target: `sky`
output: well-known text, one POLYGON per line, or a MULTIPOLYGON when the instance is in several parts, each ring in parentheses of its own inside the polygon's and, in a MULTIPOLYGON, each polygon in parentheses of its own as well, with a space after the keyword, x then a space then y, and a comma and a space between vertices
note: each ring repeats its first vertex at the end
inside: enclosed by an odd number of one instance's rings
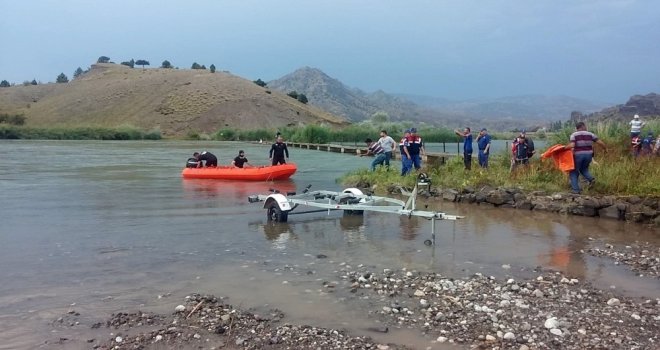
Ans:
POLYGON ((304 66, 317 68, 347 85, 369 92, 380 90, 390 93, 402 93, 458 99, 487 98, 533 94, 574 96, 600 102, 623 103, 632 95, 660 92, 660 1, 650 0, 458 0, 454 1, 388 0, 280 0, 103 1, 75 0, 0 0, 0 79, 19 84, 26 80, 52 82, 63 71, 70 79, 77 67, 87 68, 103 55, 118 63, 132 59, 148 59, 153 69, 168 59, 175 67, 188 68, 195 62, 227 71, 248 79, 273 80, 304 66))

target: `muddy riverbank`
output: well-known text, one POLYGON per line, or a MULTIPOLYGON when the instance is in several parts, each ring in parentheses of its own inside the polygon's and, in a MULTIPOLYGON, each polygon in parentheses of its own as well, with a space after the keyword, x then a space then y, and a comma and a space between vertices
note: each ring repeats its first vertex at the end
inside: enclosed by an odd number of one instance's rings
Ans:
MULTIPOLYGON (((549 193, 542 191, 526 191, 516 188, 494 188, 490 186, 484 186, 479 188, 467 187, 461 189, 441 188, 420 189, 418 194, 437 200, 486 206, 515 209, 526 211, 537 211, 618 220, 651 225, 660 228, 660 198, 650 197, 643 198, 636 196, 591 196, 566 193, 549 193)), ((397 194, 401 193, 400 187, 391 186, 386 190, 391 194, 397 194)), ((364 183, 352 184, 359 188, 374 189, 370 184, 364 183)))

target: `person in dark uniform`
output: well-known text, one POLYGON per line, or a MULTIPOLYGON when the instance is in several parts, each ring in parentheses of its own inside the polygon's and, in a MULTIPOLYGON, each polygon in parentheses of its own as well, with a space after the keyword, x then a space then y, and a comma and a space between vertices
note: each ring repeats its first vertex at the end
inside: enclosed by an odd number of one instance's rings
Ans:
POLYGON ((216 156, 209 152, 205 151, 204 150, 201 154, 197 152, 195 152, 192 156, 200 162, 200 167, 206 166, 207 167, 217 167, 218 161, 216 156), (203 164, 202 166, 202 162, 204 162, 203 164))
POLYGON ((286 164, 285 155, 288 160, 289 156, 289 153, 286 145, 283 141, 282 137, 280 135, 272 146, 269 152, 269 157, 273 165, 286 164))
POLYGON ((238 168, 240 168, 249 167, 248 160, 245 156, 245 154, 243 150, 240 150, 238 156, 233 159, 232 164, 233 165, 238 168), (247 166, 244 165, 248 164, 247 165, 247 166))
POLYGON ((192 157, 190 159, 189 157, 186 163, 186 168, 197 168, 201 167, 201 162, 196 159, 198 158, 192 157))

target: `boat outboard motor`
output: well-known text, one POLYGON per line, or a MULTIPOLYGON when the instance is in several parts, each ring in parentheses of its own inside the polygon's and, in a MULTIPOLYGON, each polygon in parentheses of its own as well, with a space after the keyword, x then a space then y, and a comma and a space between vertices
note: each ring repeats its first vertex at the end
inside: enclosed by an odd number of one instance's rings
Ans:
POLYGON ((195 158, 191 157, 190 159, 189 157, 186 163, 186 168, 197 168, 200 166, 200 162, 195 158))

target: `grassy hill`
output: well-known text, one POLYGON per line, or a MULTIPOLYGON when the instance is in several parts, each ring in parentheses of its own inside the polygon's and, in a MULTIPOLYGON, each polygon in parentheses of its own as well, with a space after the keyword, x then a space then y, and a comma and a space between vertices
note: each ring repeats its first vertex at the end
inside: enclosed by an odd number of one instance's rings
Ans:
POLYGON ((24 114, 28 126, 92 126, 113 127, 131 125, 146 129, 158 128, 166 135, 181 135, 191 132, 211 133, 226 127, 241 129, 276 128, 286 126, 317 124, 335 126, 347 124, 344 118, 332 115, 315 107, 303 104, 285 94, 260 87, 248 80, 226 73, 202 70, 154 69, 131 68, 115 64, 95 64, 89 71, 68 83, 0 88, 0 114, 24 114))

